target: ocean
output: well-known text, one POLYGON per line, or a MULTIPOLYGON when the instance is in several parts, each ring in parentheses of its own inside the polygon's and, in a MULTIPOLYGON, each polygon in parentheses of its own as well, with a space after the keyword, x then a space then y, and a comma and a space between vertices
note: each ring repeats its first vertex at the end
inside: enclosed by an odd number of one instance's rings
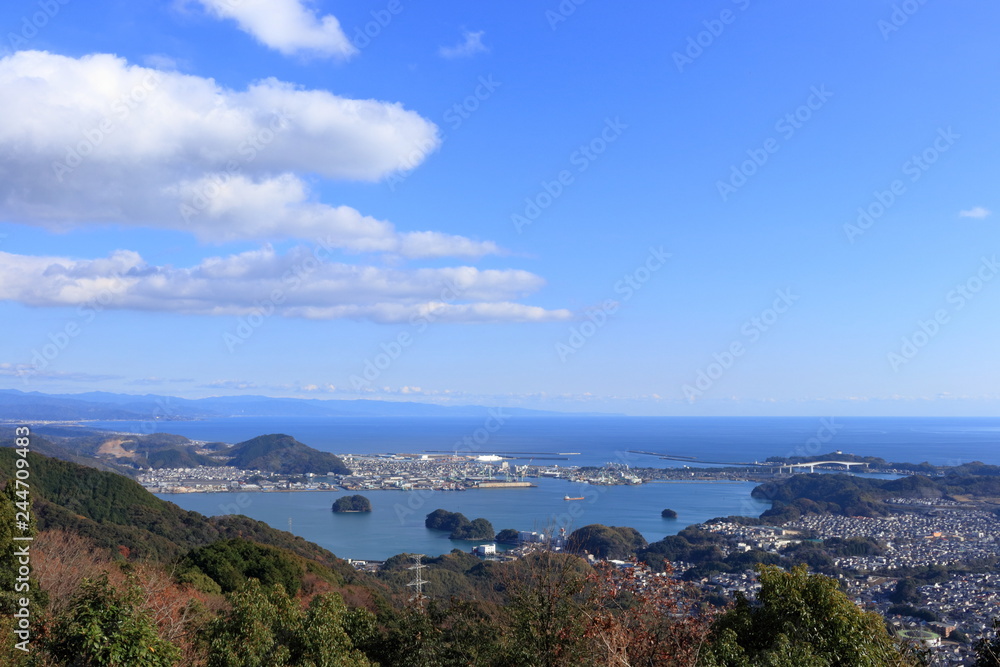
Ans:
POLYGON ((285 433, 314 448, 337 453, 421 452, 431 450, 453 451, 462 448, 487 454, 492 451, 577 452, 565 465, 601 465, 613 461, 661 467, 680 464, 649 457, 626 457, 627 450, 651 451, 723 461, 762 461, 768 457, 825 453, 836 450, 900 461, 955 465, 976 460, 1000 465, 1000 418, 898 418, 590 417, 505 417, 500 425, 484 411, 483 418, 369 418, 340 417, 326 418, 242 417, 196 421, 146 422, 92 422, 98 428, 145 433, 166 431, 199 440, 235 443, 268 433, 285 433))
MULTIPOLYGON (((315 448, 340 454, 442 451, 525 452, 524 461, 563 465, 603 465, 609 462, 658 467, 679 466, 684 463, 627 453, 632 450, 666 453, 709 461, 762 461, 768 457, 816 454, 834 451, 883 457, 888 460, 953 465, 974 461, 1000 464, 1000 418, 655 418, 633 417, 506 417, 502 424, 483 418, 233 418, 183 422, 106 422, 94 426, 133 432, 170 432, 205 441, 239 442, 265 433, 286 433, 315 448)), ((423 526, 424 515, 439 508, 489 519, 496 529, 543 530, 567 526, 570 530, 591 523, 632 526, 651 542, 709 518, 734 514, 757 515, 768 506, 749 498, 753 483, 656 483, 633 487, 589 487, 558 480, 537 480, 538 488, 429 493, 388 491, 366 492, 375 510, 370 514, 333 514, 329 506, 341 494, 326 492, 166 495, 161 497, 206 515, 240 512, 311 540, 346 558, 381 559, 404 551, 438 555, 454 548, 471 549, 471 543, 453 542, 423 526), (678 511, 678 519, 670 522, 659 517, 664 507, 678 511), (564 495, 585 497, 584 501, 563 501, 564 495)))

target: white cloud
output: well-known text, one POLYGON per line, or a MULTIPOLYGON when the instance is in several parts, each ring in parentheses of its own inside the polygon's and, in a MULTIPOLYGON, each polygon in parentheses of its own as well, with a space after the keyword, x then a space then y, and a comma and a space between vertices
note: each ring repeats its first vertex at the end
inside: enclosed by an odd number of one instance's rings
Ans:
POLYGON ((979 219, 983 219, 989 216, 992 212, 981 206, 978 206, 971 209, 959 211, 959 216, 961 217, 979 219))
POLYGON ((202 388, 212 388, 233 389, 240 390, 259 389, 260 387, 255 382, 229 379, 231 380, 218 380, 199 385, 202 388))
POLYGON ((489 49, 482 43, 482 39, 485 33, 484 31, 463 31, 463 41, 454 46, 448 47, 443 46, 439 48, 439 55, 448 59, 470 57, 476 54, 488 52, 489 49))
POLYGON ((155 53, 143 57, 144 64, 152 68, 162 70, 177 70, 181 69, 180 64, 175 58, 164 54, 155 53))
POLYGON ((121 375, 97 374, 78 372, 63 372, 40 370, 35 365, 19 363, 15 364, 5 362, 0 364, 0 377, 19 377, 23 382, 46 381, 59 381, 82 382, 86 383, 122 379, 121 375))
POLYGON ((127 384, 137 386, 160 386, 168 384, 189 384, 195 381, 191 378, 164 378, 153 376, 148 377, 130 380, 127 384))
POLYGON ((321 319, 347 318, 387 323, 408 322, 416 316, 443 322, 507 322, 569 320, 573 315, 567 310, 549 310, 514 302, 544 286, 542 278, 523 270, 481 270, 470 266, 398 270, 330 262, 326 250, 301 246, 281 255, 269 247, 230 256, 210 258, 191 268, 149 265, 136 252, 120 250, 100 259, 76 259, 19 255, 0 251, 0 298, 35 307, 71 307, 166 311, 192 314, 241 316, 261 311, 263 304, 282 316, 321 319))
POLYGON ((209 12, 218 18, 235 20, 241 30, 251 35, 261 43, 285 55, 299 55, 347 59, 359 52, 343 32, 337 18, 329 14, 321 17, 300 0, 198 0, 209 12))
POLYGON ((431 232, 400 233, 391 223, 365 216, 353 208, 320 202, 306 181, 310 173, 332 179, 374 181, 392 173, 412 169, 441 143, 437 126, 396 103, 342 98, 325 91, 303 89, 269 78, 240 91, 222 88, 211 79, 131 65, 117 57, 101 54, 76 59, 42 52, 18 52, 0 62, 0 198, 0 220, 58 228, 107 223, 186 230, 207 241, 333 237, 332 245, 354 251, 389 252, 411 257, 456 255, 477 256, 498 251, 494 244, 431 232))

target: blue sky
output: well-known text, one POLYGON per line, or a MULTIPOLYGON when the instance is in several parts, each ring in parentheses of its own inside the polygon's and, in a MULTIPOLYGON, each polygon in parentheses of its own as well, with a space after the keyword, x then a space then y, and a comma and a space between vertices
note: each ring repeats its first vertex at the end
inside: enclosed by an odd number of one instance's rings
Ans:
POLYGON ((827 6, 790 2, 541 2, 515 9, 502 3, 306 2, 299 0, 200 0, 149 2, 17 0, 0 7, 0 318, 0 387, 62 394, 95 390, 199 396, 237 394, 471 403, 656 415, 999 415, 1000 266, 997 262, 1000 49, 994 34, 1000 8, 989 2, 845 2, 827 6))

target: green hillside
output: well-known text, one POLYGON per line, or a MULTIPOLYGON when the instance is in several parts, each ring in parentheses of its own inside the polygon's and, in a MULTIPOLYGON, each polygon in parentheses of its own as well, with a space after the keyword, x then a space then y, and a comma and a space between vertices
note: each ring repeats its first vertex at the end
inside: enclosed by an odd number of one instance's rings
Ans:
MULTIPOLYGON (((242 538, 288 550, 300 556, 331 566, 346 574, 355 572, 330 552, 302 538, 241 515, 206 517, 199 513, 184 510, 172 503, 159 499, 134 481, 124 476, 30 453, 28 457, 31 474, 31 487, 39 529, 63 528, 93 539, 99 546, 113 550, 123 545, 133 554, 158 560, 168 560, 221 539, 242 538)), ((17 454, 11 447, 0 447, 0 470, 14 471, 17 454)))
POLYGON ((329 472, 347 475, 350 471, 340 458, 333 454, 317 450, 295 440, 292 436, 281 434, 271 434, 259 436, 247 441, 235 445, 231 451, 230 465, 245 469, 255 469, 285 474, 302 474, 306 473, 325 474, 329 472))

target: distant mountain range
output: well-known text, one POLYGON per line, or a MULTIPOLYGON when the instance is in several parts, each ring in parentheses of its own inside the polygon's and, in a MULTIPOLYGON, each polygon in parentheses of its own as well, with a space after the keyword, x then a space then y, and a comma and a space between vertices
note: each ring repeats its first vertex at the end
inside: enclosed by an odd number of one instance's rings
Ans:
MULTIPOLYGON (((443 406, 425 403, 370 400, 335 400, 276 398, 261 396, 227 396, 198 399, 187 399, 151 394, 139 395, 93 392, 74 394, 48 394, 0 388, 0 420, 34 421, 121 420, 183 421, 240 416, 281 417, 443 417, 481 416, 487 408, 483 406, 443 406)), ((560 416, 568 413, 517 408, 504 408, 504 412, 512 416, 560 416)))

